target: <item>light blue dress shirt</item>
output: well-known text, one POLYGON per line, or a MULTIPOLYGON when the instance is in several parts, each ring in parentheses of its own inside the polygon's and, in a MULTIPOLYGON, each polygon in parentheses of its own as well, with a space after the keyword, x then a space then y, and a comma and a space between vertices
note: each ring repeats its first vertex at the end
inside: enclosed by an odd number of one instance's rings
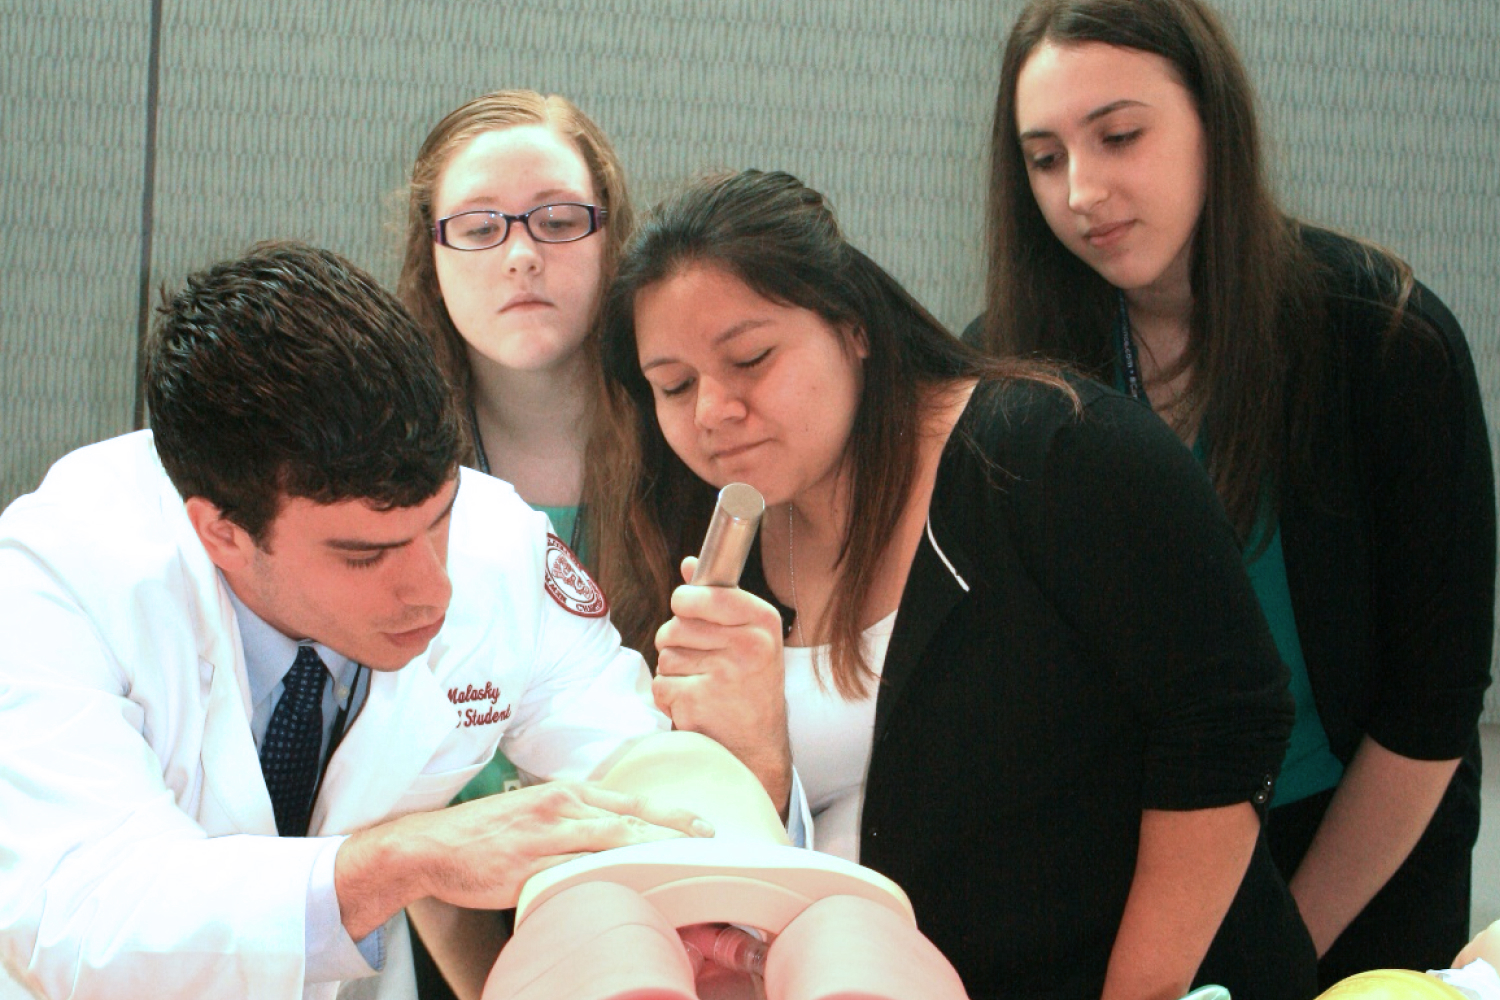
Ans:
MULTIPOLYGON (((329 837, 323 851, 317 857, 309 881, 305 924, 306 962, 305 981, 311 984, 364 977, 383 968, 385 960, 383 930, 378 928, 356 944, 343 927, 334 881, 334 860, 344 837, 329 837)), ((283 691, 283 679, 292 666, 300 643, 278 631, 248 608, 226 583, 243 643, 252 706, 251 731, 259 753, 276 704, 283 691)), ((369 690, 368 672, 346 657, 321 644, 311 643, 330 673, 333 682, 325 685, 323 705, 323 736, 320 761, 326 761, 334 722, 341 707, 350 706, 344 727, 351 725, 369 690)))

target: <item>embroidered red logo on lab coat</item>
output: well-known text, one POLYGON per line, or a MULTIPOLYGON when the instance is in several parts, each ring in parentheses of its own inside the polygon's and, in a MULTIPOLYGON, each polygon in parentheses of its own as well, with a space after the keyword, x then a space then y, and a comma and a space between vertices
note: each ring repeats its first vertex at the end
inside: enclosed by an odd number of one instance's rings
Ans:
POLYGON ((576 615, 593 618, 602 617, 608 613, 607 601, 599 588, 566 544, 557 535, 549 534, 545 562, 546 573, 544 583, 546 590, 563 608, 576 615))

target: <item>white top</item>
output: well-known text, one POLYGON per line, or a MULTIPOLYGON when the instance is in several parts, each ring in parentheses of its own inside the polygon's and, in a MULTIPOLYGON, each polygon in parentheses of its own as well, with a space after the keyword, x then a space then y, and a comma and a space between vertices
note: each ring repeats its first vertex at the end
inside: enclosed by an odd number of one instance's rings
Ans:
MULTIPOLYGON (((793 758, 813 816, 815 849, 858 863, 860 824, 866 777, 871 755, 878 683, 870 683, 864 697, 851 701, 840 696, 828 675, 829 646, 784 648, 785 686, 793 758), (822 664, 823 681, 821 685, 814 664, 822 664)), ((880 676, 896 618, 895 611, 863 631, 861 651, 876 676, 880 676)))

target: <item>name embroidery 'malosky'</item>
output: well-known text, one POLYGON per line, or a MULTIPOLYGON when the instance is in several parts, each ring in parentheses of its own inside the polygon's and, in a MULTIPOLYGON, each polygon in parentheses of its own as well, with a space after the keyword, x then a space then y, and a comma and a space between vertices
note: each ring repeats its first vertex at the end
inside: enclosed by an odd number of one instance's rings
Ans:
POLYGON ((472 683, 462 688, 450 688, 447 693, 448 700, 458 708, 458 718, 456 728, 495 724, 510 718, 513 708, 508 704, 504 710, 497 710, 496 706, 501 695, 500 689, 491 682, 487 682, 481 687, 475 687, 472 683), (488 707, 481 709, 460 707, 477 702, 489 702, 488 707))

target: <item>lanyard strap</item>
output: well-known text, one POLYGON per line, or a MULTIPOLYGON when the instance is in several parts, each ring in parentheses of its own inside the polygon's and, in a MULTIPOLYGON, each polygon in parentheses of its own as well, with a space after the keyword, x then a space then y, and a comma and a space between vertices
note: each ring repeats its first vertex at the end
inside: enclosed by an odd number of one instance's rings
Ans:
POLYGON ((1125 296, 1121 291, 1118 296, 1119 310, 1116 328, 1117 351, 1120 361, 1126 394, 1138 401, 1149 403, 1140 379, 1138 359, 1132 333, 1125 296))
MULTIPOLYGON (((351 722, 350 713, 357 698, 361 711, 368 696, 369 679, 367 668, 362 664, 356 664, 356 672, 347 697, 339 708, 330 731, 328 750, 321 761, 309 809, 315 806, 332 757, 341 744, 351 722), (361 679, 366 680, 364 698, 359 698, 361 679)), ((358 716, 359 712, 355 710, 354 715, 358 716)))

